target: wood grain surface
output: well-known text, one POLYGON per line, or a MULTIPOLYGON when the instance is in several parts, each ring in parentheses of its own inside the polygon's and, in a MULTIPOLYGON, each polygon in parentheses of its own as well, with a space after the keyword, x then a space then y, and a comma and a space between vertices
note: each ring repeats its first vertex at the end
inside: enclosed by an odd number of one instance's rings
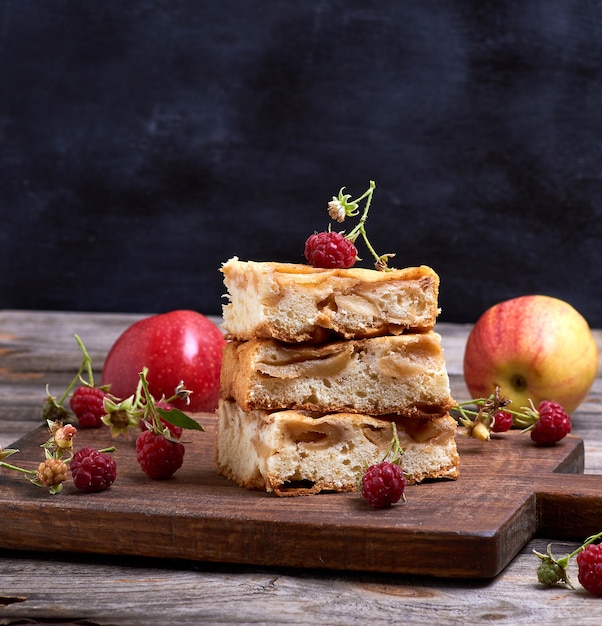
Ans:
MULTIPOLYGON (((60 495, 53 497, 29 484, 16 472, 0 468, 0 505, 4 510, 0 548, 91 552, 275 566, 353 570, 459 577, 491 577, 497 575, 542 526, 559 530, 558 539, 574 539, 596 531, 591 517, 602 508, 602 476, 585 482, 582 476, 555 474, 553 482, 539 482, 554 472, 580 472, 583 468, 583 443, 571 435, 554 447, 533 447, 529 438, 516 431, 494 438, 487 444, 465 436, 461 428, 458 440, 462 468, 459 480, 430 481, 407 489, 407 502, 383 511, 372 511, 358 494, 321 494, 307 497, 281 498, 269 493, 245 490, 215 472, 215 417, 209 414, 197 416, 205 431, 189 433, 184 465, 170 481, 149 481, 136 462, 134 440, 112 439, 108 428, 78 431, 77 446, 101 448, 117 445, 118 478, 109 491, 92 495, 80 494, 69 481, 60 495), (547 520, 547 513, 555 520, 571 517, 571 527, 547 520), (114 534, 108 531, 115 523, 129 532, 114 534), (502 472, 506 476, 503 490, 497 479, 502 472)), ((16 443, 21 464, 35 467, 43 457, 40 446, 49 435, 42 426, 16 443)))
MULTIPOLYGON (((174 558, 74 553, 72 549, 50 552, 52 544, 37 552, 15 548, 0 549, 0 624, 48 623, 95 624, 322 624, 345 625, 405 623, 421 625, 433 619, 442 624, 540 624, 561 621, 592 626, 602 623, 602 602, 586 593, 577 582, 575 563, 568 567, 576 589, 565 587, 544 588, 537 583, 535 572, 538 562, 532 550, 543 552, 551 541, 555 555, 567 554, 584 539, 590 526, 602 531, 602 510, 593 505, 601 491, 597 485, 602 472, 601 381, 598 377, 586 401, 573 416, 573 435, 583 441, 585 474, 576 476, 547 472, 524 476, 541 487, 536 496, 536 519, 547 521, 495 578, 442 578, 421 575, 221 563, 174 558), (562 503, 576 496, 586 504, 577 519, 562 503), (567 532, 575 536, 569 541, 557 538, 567 532), (578 479, 580 487, 562 481, 578 479)), ((139 315, 1 311, 0 316, 0 446, 4 446, 40 428, 39 408, 48 382, 55 393, 70 380, 81 359, 72 334, 79 333, 89 349, 98 370, 112 340, 139 315)), ((461 374, 461 361, 469 326, 440 324, 442 334, 454 396, 460 401, 468 398, 461 374)), ((111 519, 96 531, 112 541, 115 535, 131 534, 128 527, 111 519)), ((506 499, 508 462, 489 486, 506 499)), ((18 498, 31 493, 27 482, 20 482, 18 498)), ((602 331, 595 330, 594 335, 601 346, 602 331)), ((60 496, 50 500, 58 507, 62 501, 60 496)), ((523 464, 520 458, 513 470, 518 472, 523 464)), ((41 494, 35 496, 46 504, 48 497, 41 494)), ((11 505, 2 505, 2 515, 10 510, 11 505)))

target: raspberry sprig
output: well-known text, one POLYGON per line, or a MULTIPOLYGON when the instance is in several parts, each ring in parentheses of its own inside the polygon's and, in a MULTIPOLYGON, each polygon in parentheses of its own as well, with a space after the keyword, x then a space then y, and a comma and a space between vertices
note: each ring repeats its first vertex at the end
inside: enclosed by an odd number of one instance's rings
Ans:
POLYGON ((452 409, 459 413, 458 421, 466 428, 467 435, 483 441, 490 440, 490 432, 503 432, 504 428, 507 430, 512 426, 512 420, 508 420, 507 415, 513 416, 507 408, 511 401, 502 395, 500 387, 496 386, 494 391, 489 397, 476 399, 456 404, 452 409), (476 406, 476 410, 469 409, 468 406, 476 406))
POLYGON ((388 261, 394 254, 379 255, 374 249, 367 236, 365 224, 367 219, 376 185, 374 181, 370 181, 368 189, 356 199, 351 200, 351 195, 343 193, 345 187, 341 188, 337 196, 333 196, 328 205, 328 213, 333 220, 342 223, 346 218, 360 215, 359 207, 361 202, 365 200, 365 206, 358 222, 352 230, 347 234, 332 231, 330 225, 327 231, 318 232, 313 234, 306 240, 304 254, 309 263, 314 267, 327 268, 347 268, 353 266, 359 258, 355 243, 360 236, 375 261, 375 268, 379 270, 388 270, 388 261))
POLYGON ((62 491, 64 481, 67 479, 68 471, 67 464, 71 458, 73 447, 73 441, 77 431, 72 425, 63 426, 60 422, 55 422, 48 420, 47 424, 50 435, 49 439, 41 445, 44 451, 44 460, 40 462, 35 470, 27 469, 4 461, 8 457, 18 453, 19 449, 10 449, 0 450, 0 466, 24 474, 31 483, 39 487, 47 488, 51 495, 56 495, 62 491))
POLYGON ((542 445, 552 445, 559 441, 571 432, 572 425, 570 417, 559 403, 550 401, 542 401, 536 410, 531 401, 531 407, 526 407, 522 414, 515 415, 514 422, 516 426, 523 428, 523 432, 530 432, 531 439, 534 443, 542 445))
POLYGON ((110 427, 112 436, 115 437, 122 434, 127 435, 132 429, 153 428, 162 432, 167 436, 171 436, 171 430, 177 431, 178 428, 188 430, 204 430, 201 425, 182 411, 173 407, 172 402, 176 399, 188 400, 191 393, 185 386, 183 380, 179 383, 171 397, 156 400, 149 391, 148 380, 148 368, 143 368, 139 375, 139 380, 135 393, 125 399, 120 399, 109 397, 104 399, 105 413, 101 422, 110 427))
MULTIPOLYGON (((9 463, 4 460, 10 456, 19 453, 18 449, 0 449, 0 467, 19 472, 25 475, 31 483, 39 487, 47 488, 51 496, 61 493, 64 483, 68 477, 70 464, 74 462, 76 467, 83 455, 81 451, 74 452, 74 440, 78 430, 72 425, 48 420, 47 424, 50 436, 40 447, 44 450, 44 460, 40 462, 35 470, 28 469, 9 463)), ((74 465, 70 466, 76 488, 85 491, 100 491, 106 489, 115 479, 114 474, 110 481, 105 480, 101 485, 98 478, 98 468, 95 469, 97 475, 93 481, 89 480, 89 486, 93 484, 95 489, 82 487, 81 476, 79 480, 74 472, 74 465)), ((101 457, 103 464, 116 468, 114 460, 105 453, 115 451, 114 447, 101 450, 94 450, 88 447, 86 454, 101 457)))
POLYGON ((44 459, 34 471, 3 461, 7 457, 20 452, 16 449, 10 449, 0 450, 0 466, 5 468, 23 473, 29 481, 37 486, 47 488, 52 495, 60 493, 68 472, 67 464, 72 456, 73 448, 73 441, 77 431, 72 425, 63 425, 59 422, 48 420, 47 424, 50 435, 49 439, 41 445, 44 451, 44 459))
POLYGON ((104 398, 110 395, 107 386, 95 386, 92 364, 92 360, 79 336, 75 335, 76 340, 83 354, 83 359, 78 378, 81 384, 73 390, 69 403, 71 409, 77 418, 80 428, 97 428, 102 426, 102 417, 104 414, 104 398), (87 380, 82 377, 83 370, 87 375, 87 380))
POLYGON ((571 432, 571 418, 559 403, 551 401, 541 401, 536 409, 531 400, 529 407, 522 407, 517 411, 508 408, 511 401, 502 395, 500 388, 496 386, 494 393, 487 398, 480 398, 457 404, 453 409, 459 413, 458 421, 465 427, 468 435, 484 441, 490 439, 491 432, 501 433, 508 430, 513 426, 519 428, 524 432, 529 433, 533 442, 539 445, 553 445, 562 439, 571 432), (476 406, 476 410, 467 408, 472 405, 476 406))
POLYGON ((602 531, 587 538, 582 545, 570 553, 558 558, 553 555, 550 543, 545 554, 533 550, 534 554, 541 560, 537 569, 537 577, 539 582, 545 585, 552 586, 560 584, 565 584, 574 590, 575 588, 569 576, 568 569, 570 560, 576 557, 578 569, 578 580, 587 591, 597 596, 602 596, 602 544, 594 543, 602 538, 602 531))
POLYGON ((78 419, 78 423, 81 428, 96 428, 102 425, 101 419, 104 413, 104 407, 103 402, 105 397, 110 397, 107 386, 95 386, 92 364, 92 360, 84 344, 79 336, 75 333, 75 339, 83 355, 78 371, 59 399, 51 394, 47 384, 46 391, 46 397, 42 407, 42 417, 45 421, 64 422, 71 418, 71 412, 64 406, 70 394, 69 405, 72 413, 78 419))
POLYGON ((37 486, 48 488, 50 494, 54 495, 61 492, 68 475, 68 464, 73 456, 74 440, 78 430, 71 424, 64 425, 60 422, 47 421, 50 438, 40 446, 44 451, 45 459, 39 464, 34 477, 29 480, 37 486))
POLYGON ((150 392, 147 377, 148 369, 144 368, 140 375, 139 388, 140 392, 140 404, 142 408, 142 420, 147 430, 161 434, 167 438, 174 438, 175 427, 182 429, 204 430, 200 424, 181 411, 170 404, 175 398, 182 398, 187 399, 190 393, 181 380, 172 397, 156 401, 150 392))
MULTIPOLYGON (((145 430, 136 438, 136 458, 141 468, 148 477, 157 480, 170 479, 182 465, 184 460, 185 448, 184 444, 180 442, 179 435, 181 431, 174 431, 172 423, 173 416, 171 412, 177 409, 162 409, 154 400, 149 390, 145 370, 140 376, 142 396, 146 402, 142 422, 145 430)), ((191 418, 182 413, 187 419, 191 418)))
POLYGON ((382 461, 369 467, 361 477, 360 488, 364 500, 374 508, 379 509, 387 508, 401 500, 405 502, 405 492, 406 480, 401 467, 401 460, 404 453, 399 441, 396 428, 396 424, 392 422, 393 437, 382 461))
POLYGON ((181 381, 170 398, 156 401, 150 393, 147 378, 148 368, 143 369, 136 392, 129 398, 119 399, 108 392, 108 387, 95 387, 91 358, 79 336, 74 335, 83 355, 79 369, 60 398, 53 396, 47 387, 42 412, 50 433, 49 439, 41 445, 45 457, 36 469, 27 469, 6 461, 8 457, 18 453, 17 449, 0 449, 0 467, 24 474, 32 484, 48 489, 51 494, 60 494, 70 471, 75 488, 88 493, 105 491, 116 479, 116 463, 108 453, 114 451, 114 447, 98 450, 88 447, 74 452, 74 440, 77 433, 76 427, 70 423, 64 424, 72 415, 64 406, 71 393, 70 406, 81 428, 96 427, 104 423, 110 427, 113 436, 128 432, 133 427, 143 430, 137 441, 138 459, 145 472, 153 478, 168 478, 181 466, 184 454, 184 446, 179 439, 185 429, 204 430, 200 424, 171 404, 176 399, 188 400, 191 393, 181 381))
POLYGON ((112 435, 127 434, 133 428, 144 431, 136 436, 136 458, 143 471, 152 479, 168 479, 183 465, 185 447, 180 438, 184 430, 204 430, 201 425, 182 411, 174 407, 171 403, 176 398, 187 399, 191 392, 185 388, 184 383, 180 382, 171 398, 156 400, 150 392, 147 377, 148 369, 144 367, 140 374, 136 392, 129 397, 121 401, 105 397, 105 414, 101 420, 111 428, 112 435))

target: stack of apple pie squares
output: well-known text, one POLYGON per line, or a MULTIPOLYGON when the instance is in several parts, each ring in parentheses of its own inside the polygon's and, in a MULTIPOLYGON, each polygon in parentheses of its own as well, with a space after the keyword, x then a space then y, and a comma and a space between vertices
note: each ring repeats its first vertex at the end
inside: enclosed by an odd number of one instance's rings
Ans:
POLYGON ((227 302, 223 307, 223 325, 228 341, 224 351, 221 378, 221 397, 217 413, 217 471, 245 488, 264 490, 282 496, 306 495, 326 491, 356 491, 365 468, 384 459, 394 436, 393 422, 402 450, 402 466, 408 485, 428 479, 458 478, 459 460, 455 439, 457 426, 449 411, 454 404, 439 334, 434 329, 438 314, 439 276, 427 266, 385 271, 362 269, 319 269, 303 264, 242 261, 235 257, 222 265, 227 302))

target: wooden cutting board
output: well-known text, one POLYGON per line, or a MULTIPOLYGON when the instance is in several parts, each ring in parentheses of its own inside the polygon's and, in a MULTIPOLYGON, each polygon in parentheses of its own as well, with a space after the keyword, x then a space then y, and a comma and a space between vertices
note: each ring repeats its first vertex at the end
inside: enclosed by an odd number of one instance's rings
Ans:
MULTIPOLYGON (((107 492, 84 495, 67 482, 61 494, 53 496, 29 483, 21 474, 0 468, 0 509, 2 513, 0 548, 144 556, 272 566, 371 571, 451 577, 492 577, 498 574, 534 535, 577 541, 602 530, 602 475, 583 475, 584 449, 582 440, 571 435, 551 448, 534 447, 529 437, 516 431, 497 436, 487 443, 458 434, 462 476, 456 481, 443 480, 407 487, 407 501, 386 510, 371 510, 358 494, 321 494, 312 496, 279 498, 268 493, 247 491, 216 474, 214 458, 215 428, 212 415, 197 415, 206 432, 189 432, 184 467, 169 481, 151 481, 137 467, 134 442, 123 438, 111 439, 108 429, 78 431, 77 448, 89 445, 100 448, 117 445, 118 479, 107 492)), ((18 465, 34 468, 43 457, 40 447, 48 435, 42 426, 13 445, 22 451, 8 459, 18 465)))

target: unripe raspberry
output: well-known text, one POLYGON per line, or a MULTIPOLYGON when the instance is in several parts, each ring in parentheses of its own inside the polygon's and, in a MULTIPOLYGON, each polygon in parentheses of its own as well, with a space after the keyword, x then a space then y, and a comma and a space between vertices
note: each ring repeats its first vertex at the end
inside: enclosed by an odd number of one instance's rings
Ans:
POLYGON ((543 559, 537 570, 538 581, 543 584, 550 586, 567 580, 566 570, 558 563, 550 559, 543 559))
POLYGON ((471 436, 477 439, 482 441, 486 441, 490 439, 490 433, 488 427, 482 422, 477 422, 473 427, 471 431, 471 436))
POLYGON ((54 441, 58 448, 69 450, 73 447, 73 439, 77 433, 77 429, 73 426, 68 424, 59 428, 58 428, 54 434, 54 441))
POLYGON ((57 487, 63 483, 67 479, 68 469, 67 465, 61 459, 50 458, 40 463, 37 470, 37 479, 41 485, 50 488, 57 487))

